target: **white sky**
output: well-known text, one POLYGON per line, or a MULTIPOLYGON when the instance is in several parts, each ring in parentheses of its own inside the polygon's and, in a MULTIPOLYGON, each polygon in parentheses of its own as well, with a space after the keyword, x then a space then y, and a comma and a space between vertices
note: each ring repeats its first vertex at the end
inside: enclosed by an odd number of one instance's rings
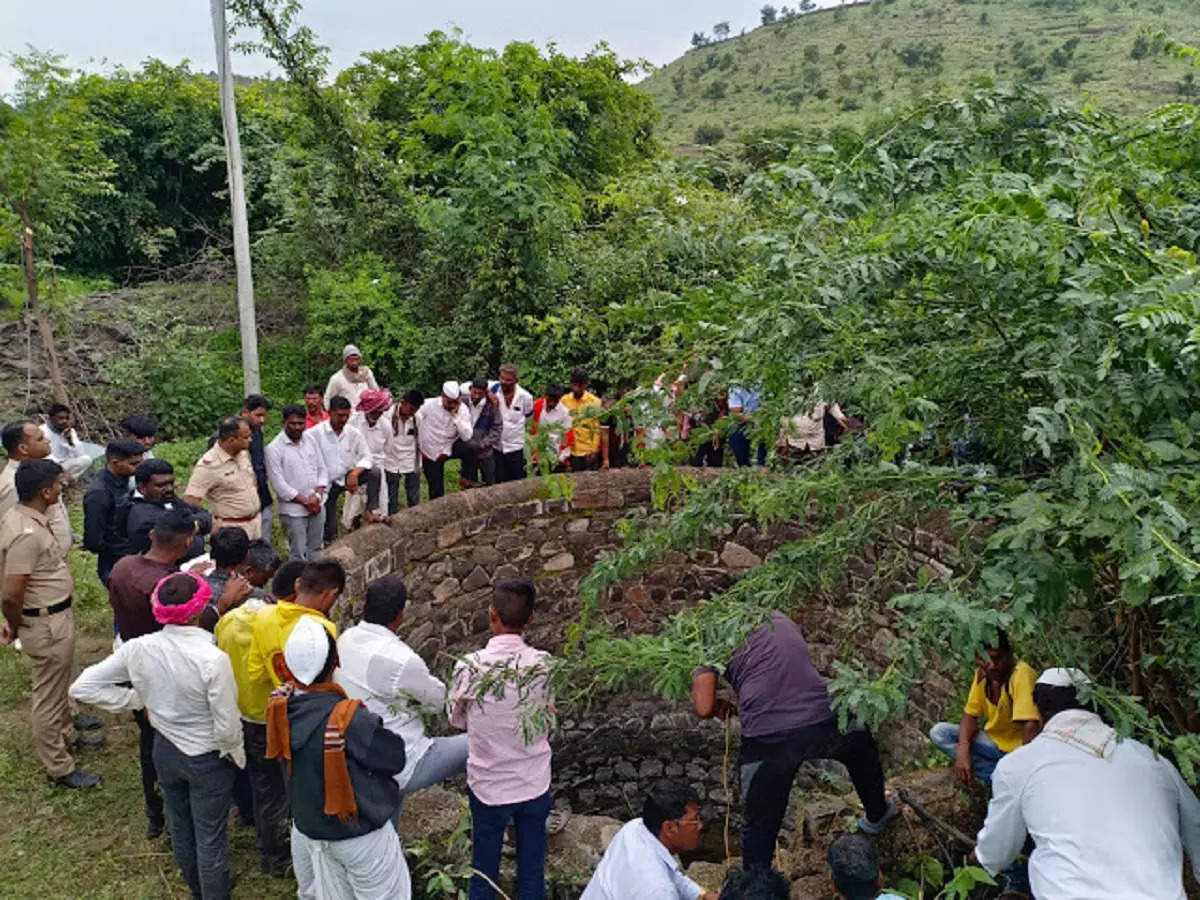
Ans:
MULTIPOLYGON (((728 20, 733 33, 758 25, 762 0, 606 0, 597 3, 578 0, 459 0, 455 3, 405 2, 398 0, 305 0, 302 19, 329 48, 335 70, 351 64, 362 51, 418 43, 431 30, 461 28, 470 44, 500 48, 512 40, 527 40, 542 45, 553 40, 562 51, 576 56, 605 40, 624 58, 645 58, 658 66, 669 62, 687 50, 693 30, 711 33, 712 23, 728 20)), ((14 76, 6 57, 29 46, 65 54, 69 65, 101 71, 119 63, 132 68, 152 56, 173 64, 187 58, 196 72, 215 69, 209 0, 0 0, 0 96, 14 87, 14 76)), ((233 67, 238 74, 257 75, 270 70, 265 60, 237 56, 233 67)))

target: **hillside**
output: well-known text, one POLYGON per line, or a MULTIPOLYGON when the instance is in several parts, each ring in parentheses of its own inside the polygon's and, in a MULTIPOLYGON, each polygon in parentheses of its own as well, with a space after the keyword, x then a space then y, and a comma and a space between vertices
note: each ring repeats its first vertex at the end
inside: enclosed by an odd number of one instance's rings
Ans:
POLYGON ((931 90, 962 91, 975 84, 1023 80, 1056 97, 1090 103, 1124 113, 1144 111, 1168 102, 1200 98, 1200 76, 1187 64, 1161 54, 1140 34, 1145 28, 1162 29, 1174 39, 1195 44, 1200 38, 1199 0, 1141 0, 958 2, 951 0, 877 0, 872 4, 822 11, 755 29, 747 34, 690 51, 642 82, 662 112, 661 134, 668 147, 686 152, 700 143, 727 143, 748 132, 764 128, 827 128, 838 125, 859 126, 931 90))

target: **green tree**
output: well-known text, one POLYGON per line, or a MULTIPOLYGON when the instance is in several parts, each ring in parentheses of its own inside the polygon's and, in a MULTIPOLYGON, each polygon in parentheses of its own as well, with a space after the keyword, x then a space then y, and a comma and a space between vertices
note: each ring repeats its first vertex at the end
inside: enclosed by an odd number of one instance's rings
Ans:
POLYGON ((708 124, 703 124, 697 127, 694 137, 697 144, 709 146, 717 144, 724 138, 725 134, 724 129, 718 125, 708 124))
POLYGON ((715 38, 719 41, 724 41, 729 37, 730 31, 730 25, 728 21, 717 22, 713 27, 713 31, 715 38))
POLYGON ((70 249, 82 232, 86 198, 114 194, 111 179, 114 166, 102 151, 102 130, 82 102, 65 90, 69 74, 54 55, 34 52, 12 58, 19 75, 13 110, 6 118, 0 138, 0 199, 9 221, 0 222, 4 231, 17 237, 26 286, 27 312, 36 321, 56 402, 69 403, 68 392, 55 345, 51 317, 40 295, 38 257, 49 264, 70 249))
POLYGON ((819 47, 815 44, 807 44, 803 51, 803 57, 806 62, 815 63, 819 61, 820 55, 819 47))
POLYGON ((761 24, 765 26, 773 24, 777 21, 777 11, 774 6, 767 4, 760 9, 761 24))

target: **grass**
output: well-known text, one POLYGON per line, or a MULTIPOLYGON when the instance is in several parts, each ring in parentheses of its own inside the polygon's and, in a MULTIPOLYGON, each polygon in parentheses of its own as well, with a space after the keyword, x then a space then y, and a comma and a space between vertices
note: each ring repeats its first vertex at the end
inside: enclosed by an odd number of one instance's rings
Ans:
MULTIPOLYGON (((164 839, 146 840, 138 759, 138 729, 128 714, 113 715, 88 708, 104 720, 108 746, 76 755, 79 767, 102 774, 104 783, 93 791, 70 791, 50 786, 36 759, 29 729, 30 676, 28 659, 11 647, 0 647, 0 811, 0 858, 6 862, 0 874, 0 896, 7 898, 86 898, 131 900, 190 897, 164 839)), ((68 558, 75 580, 76 660, 81 667, 100 660, 111 651, 112 617, 106 594, 95 573, 95 555, 73 548, 68 558)), ((272 900, 295 897, 294 882, 260 874, 253 829, 231 830, 231 860, 235 878, 233 897, 272 900)), ((154 452, 175 464, 181 492, 194 461, 204 452, 205 439, 161 444, 154 452)), ((68 496, 74 531, 82 531, 80 496, 68 496)), ((457 470, 447 466, 447 491, 457 490, 457 470)), ((273 538, 278 550, 287 548, 278 524, 273 538)))
POLYGON ((766 128, 827 130, 839 126, 859 127, 897 110, 929 91, 958 94, 988 82, 1028 81, 1052 96, 1129 114, 1200 96, 1200 85, 1182 83, 1192 68, 1182 61, 1153 52, 1139 61, 1130 57, 1134 42, 1142 28, 1162 29, 1176 41, 1200 43, 1200 9, 1193 0, 998 0, 979 2, 944 0, 877 0, 874 4, 820 12, 754 30, 716 45, 688 52, 642 82, 662 112, 660 135, 670 148, 694 151, 697 127, 712 126, 722 129, 727 147, 742 135, 766 128), (920 65, 919 49, 935 50, 941 46, 941 72, 920 65), (906 65, 900 55, 908 50, 913 66, 906 65))
MULTIPOLYGON (((10 647, 0 648, 0 810, 0 857, 6 861, 0 877, 0 894, 7 898, 120 898, 124 900, 190 897, 164 839, 146 840, 138 760, 138 730, 129 716, 98 713, 105 721, 106 748, 76 754, 79 767, 102 774, 104 783, 93 791, 70 791, 50 786, 34 756, 28 721, 30 685, 28 658, 10 647)), ((112 620, 105 593, 95 574, 95 556, 72 549, 69 562, 75 578, 76 658, 81 667, 103 658, 111 650, 112 620)), ((294 883, 259 874, 253 830, 239 828, 231 833, 231 858, 237 880, 233 896, 271 900, 295 897, 294 883)), ((74 528, 81 528, 81 514, 78 508, 71 510, 74 528)))

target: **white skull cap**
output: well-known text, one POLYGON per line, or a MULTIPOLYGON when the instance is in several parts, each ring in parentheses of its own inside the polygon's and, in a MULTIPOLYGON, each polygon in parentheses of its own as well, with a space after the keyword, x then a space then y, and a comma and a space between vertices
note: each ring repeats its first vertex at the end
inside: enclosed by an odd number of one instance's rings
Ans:
POLYGON ((1035 683, 1056 687, 1075 687, 1090 684, 1091 680, 1082 670, 1075 668, 1058 667, 1044 670, 1035 683))
POLYGON ((461 394, 461 389, 458 382, 450 380, 445 382, 442 387, 442 394, 449 399, 459 399, 461 394))
POLYGON ((351 356, 362 356, 361 352, 357 346, 352 344, 346 344, 342 352, 343 361, 351 356))
POLYGON ((321 673, 326 664, 330 650, 326 629, 318 622, 315 616, 305 615, 298 620, 284 646, 284 659, 289 670, 301 685, 311 685, 321 673))

